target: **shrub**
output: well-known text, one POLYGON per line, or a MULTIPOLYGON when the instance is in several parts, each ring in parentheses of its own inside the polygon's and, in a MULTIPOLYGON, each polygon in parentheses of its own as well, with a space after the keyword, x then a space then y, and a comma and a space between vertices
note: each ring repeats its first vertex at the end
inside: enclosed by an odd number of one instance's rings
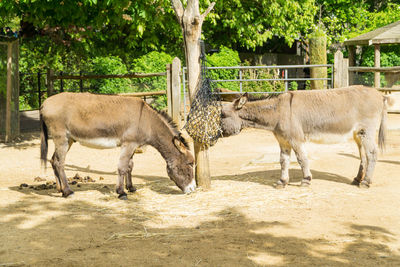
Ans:
MULTIPOLYGON (((381 53, 381 67, 387 67, 400 66, 400 45, 386 45, 380 47, 381 53)), ((363 47, 363 51, 359 56, 360 65, 363 66, 374 67, 374 46, 369 46, 367 47, 363 47)), ((372 86, 374 83, 374 73, 365 73, 358 77, 358 82, 362 84, 372 86)), ((381 75, 381 87, 385 87, 386 81, 384 75, 381 75)))
MULTIPOLYGON (((166 72, 166 65, 172 63, 173 57, 163 52, 153 51, 143 56, 133 60, 131 68, 133 72, 142 73, 149 73, 166 72)), ((155 91, 166 90, 166 76, 157 76, 159 77, 141 78, 133 79, 132 82, 135 91, 141 92, 150 91, 155 91)), ((155 96, 152 106, 157 109, 164 109, 167 105, 167 96, 155 96)))
MULTIPOLYGON (((145 55, 134 60, 130 69, 134 72, 143 73, 147 73, 166 72, 166 65, 172 63, 173 57, 163 52, 158 52, 154 51, 145 55)), ((145 91, 157 91, 166 89, 166 76, 157 76, 159 77, 142 78, 134 79, 133 82, 136 91, 144 92, 145 91)))
MULTIPOLYGON (((207 62, 209 67, 233 66, 239 66, 241 62, 239 56, 238 52, 223 46, 218 53, 215 53, 207 57, 207 62)), ((239 71, 238 69, 218 69, 216 70, 209 70, 212 79, 217 80, 237 79, 239 71)), ((218 82, 217 87, 225 88, 231 90, 239 90, 239 84, 236 82, 218 82)))
MULTIPOLYGON (((110 57, 97 57, 89 60, 86 68, 90 73, 95 74, 125 74, 128 72, 126 67, 119 57, 108 56, 110 57)), ((114 94, 131 91, 131 83, 130 79, 117 79, 106 79, 90 80, 90 86, 89 91, 91 92, 107 94, 114 94)))

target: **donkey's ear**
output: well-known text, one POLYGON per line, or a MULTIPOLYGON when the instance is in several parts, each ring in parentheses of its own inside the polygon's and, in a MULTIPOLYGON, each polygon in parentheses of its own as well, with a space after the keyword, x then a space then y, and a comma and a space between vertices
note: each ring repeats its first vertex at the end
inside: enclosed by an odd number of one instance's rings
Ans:
POLYGON ((181 153, 185 154, 187 150, 185 144, 181 141, 176 136, 173 138, 173 142, 176 147, 181 153))
POLYGON ((235 100, 234 104, 235 108, 235 109, 239 110, 240 109, 245 105, 248 100, 248 96, 247 91, 246 93, 242 95, 239 99, 235 100))

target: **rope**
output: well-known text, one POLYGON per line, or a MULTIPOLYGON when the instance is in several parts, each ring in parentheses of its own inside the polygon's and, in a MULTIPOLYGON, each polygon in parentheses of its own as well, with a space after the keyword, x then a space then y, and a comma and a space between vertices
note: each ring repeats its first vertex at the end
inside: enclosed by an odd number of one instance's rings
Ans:
POLYGON ((222 134, 221 125, 221 103, 218 94, 215 94, 215 84, 211 78, 206 66, 207 62, 204 50, 204 45, 201 41, 201 75, 199 88, 197 89, 195 97, 191 105, 190 111, 187 117, 187 121, 184 127, 188 133, 193 139, 196 142, 206 147, 214 145, 222 134))

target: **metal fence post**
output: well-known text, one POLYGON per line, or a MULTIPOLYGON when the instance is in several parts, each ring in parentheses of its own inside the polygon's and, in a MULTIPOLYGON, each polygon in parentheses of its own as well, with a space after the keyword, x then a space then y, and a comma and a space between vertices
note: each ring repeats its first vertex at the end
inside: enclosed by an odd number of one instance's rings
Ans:
MULTIPOLYGON (((63 92, 64 90, 63 85, 64 87, 64 84, 63 79, 60 79, 60 92, 63 92)), ((62 70, 60 73, 60 76, 64 75, 63 74, 62 70)))
POLYGON ((41 74, 39 71, 37 75, 38 83, 38 97, 39 109, 41 105, 41 84, 40 80, 41 78, 41 74))
POLYGON ((47 69, 47 97, 49 97, 54 94, 54 79, 53 81, 54 71, 51 69, 47 69))
POLYGON ((288 90, 288 79, 287 81, 288 77, 288 69, 284 69, 284 73, 285 85, 285 92, 289 91, 288 90))
MULTIPOLYGON (((84 80, 80 79, 80 92, 83 92, 83 81, 84 80)), ((79 75, 82 76, 82 71, 81 72, 80 70, 79 75)))
POLYGON ((239 69, 239 74, 240 84, 239 82, 240 88, 240 92, 242 92, 242 80, 241 82, 242 78, 242 69, 239 69))

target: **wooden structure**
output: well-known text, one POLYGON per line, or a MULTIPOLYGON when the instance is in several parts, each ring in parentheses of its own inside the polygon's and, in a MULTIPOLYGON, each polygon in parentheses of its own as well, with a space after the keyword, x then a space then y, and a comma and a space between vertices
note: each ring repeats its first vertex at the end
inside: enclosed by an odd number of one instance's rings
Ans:
POLYGON ((7 38, 0 41, 0 138, 2 141, 9 142, 19 135, 19 70, 18 66, 19 50, 19 44, 18 39, 12 38, 7 38))
POLYGON ((122 78, 120 79, 129 78, 144 78, 162 76, 166 76, 167 78, 166 90, 162 90, 153 92, 146 92, 124 93, 118 94, 120 95, 132 97, 143 97, 143 98, 161 95, 167 95, 168 113, 173 119, 175 123, 179 126, 181 125, 180 108, 181 104, 181 85, 180 81, 181 65, 180 59, 176 57, 171 64, 166 64, 166 72, 154 73, 136 73, 122 74, 100 75, 57 75, 51 70, 47 70, 47 93, 49 97, 55 93, 54 86, 54 81, 59 80, 78 80, 99 79, 122 78))
POLYGON ((380 46, 387 44, 400 44, 400 21, 398 21, 393 23, 364 34, 358 36, 350 39, 344 42, 345 45, 348 46, 349 54, 349 81, 350 85, 353 84, 354 77, 353 73, 362 71, 369 72, 374 72, 374 87, 379 88, 380 86, 380 72, 399 74, 400 76, 400 68, 381 68, 380 63, 380 46), (363 45, 373 45, 375 53, 374 65, 374 69, 369 68, 368 70, 366 69, 355 68, 355 60, 356 46, 361 46, 363 45))

